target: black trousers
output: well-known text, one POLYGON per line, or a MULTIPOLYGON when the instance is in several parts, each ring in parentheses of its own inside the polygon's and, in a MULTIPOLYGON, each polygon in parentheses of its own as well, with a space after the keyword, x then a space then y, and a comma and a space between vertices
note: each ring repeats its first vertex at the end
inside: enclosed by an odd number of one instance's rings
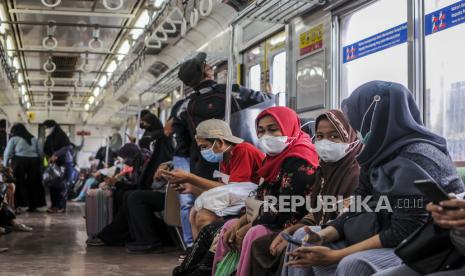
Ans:
POLYGON ((46 205, 45 192, 42 185, 41 168, 40 158, 36 157, 25 157, 15 156, 12 161, 14 176, 16 180, 15 185, 16 183, 15 199, 16 207, 28 206, 31 210, 46 205))
POLYGON ((165 194, 159 192, 137 190, 139 191, 129 191, 124 194, 122 208, 117 214, 112 223, 105 227, 98 236, 106 245, 121 246, 128 242, 132 241, 142 244, 156 244, 161 242, 161 237, 166 234, 166 227, 163 222, 154 216, 154 212, 158 212, 164 209, 165 194))
POLYGON ((66 209, 67 200, 68 194, 68 189, 70 186, 71 181, 72 183, 72 176, 73 164, 71 161, 70 163, 66 163, 64 164, 65 170, 64 177, 62 185, 62 187, 50 187, 50 191, 51 205, 52 208, 65 209, 66 209))

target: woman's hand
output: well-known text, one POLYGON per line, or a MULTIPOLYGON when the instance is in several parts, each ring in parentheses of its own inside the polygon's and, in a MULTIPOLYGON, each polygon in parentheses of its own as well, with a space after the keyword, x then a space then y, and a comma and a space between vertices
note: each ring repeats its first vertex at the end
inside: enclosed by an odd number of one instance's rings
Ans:
POLYGON ((305 225, 304 230, 307 234, 306 235, 304 238, 304 240, 306 243, 310 243, 316 245, 323 245, 325 242, 324 236, 323 236, 318 233, 313 231, 307 226, 306 227, 305 225))
POLYGON ((241 218, 228 230, 227 230, 223 236, 223 244, 230 250, 235 250, 236 239, 236 235, 238 230, 245 225, 242 218, 241 218))
POLYGON ((169 168, 168 164, 164 163, 160 164, 156 171, 154 175, 154 179, 157 180, 162 180, 163 178, 163 173, 165 172, 169 172, 169 168))
POLYGON ((237 230, 235 240, 234 238, 234 243, 233 245, 235 249, 237 252, 241 252, 242 246, 243 241, 247 232, 252 226, 250 223, 248 223, 237 230))
POLYGON ((440 202, 440 205, 436 205, 430 202, 425 208, 431 213, 435 223, 441 227, 446 229, 465 230, 465 200, 459 199, 452 199, 440 202))
POLYGON ((175 184, 171 186, 174 188, 175 192, 176 191, 182 194, 193 194, 194 192, 194 188, 191 184, 187 183, 182 183, 184 184, 175 184))
MULTIPOLYGON (((269 249, 271 254, 271 255, 276 256, 278 255, 287 247, 288 243, 282 236, 281 233, 279 233, 272 242, 269 249)), ((286 230, 282 231, 282 232, 286 233, 286 230)))
POLYGON ((182 183, 189 182, 189 179, 191 174, 190 173, 183 170, 177 169, 173 171, 167 171, 165 170, 161 172, 161 175, 167 180, 171 183, 182 183))
POLYGON ((340 250, 334 250, 327 247, 321 246, 313 246, 307 247, 303 246, 298 248, 289 254, 293 259, 286 263, 285 265, 289 266, 298 267, 319 266, 323 266, 335 264, 339 263, 344 256, 340 250))

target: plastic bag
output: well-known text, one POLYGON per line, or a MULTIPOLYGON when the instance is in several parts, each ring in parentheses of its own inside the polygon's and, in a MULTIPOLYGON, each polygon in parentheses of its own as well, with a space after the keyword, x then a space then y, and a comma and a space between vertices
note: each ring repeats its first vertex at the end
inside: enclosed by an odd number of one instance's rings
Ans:
POLYGON ((61 167, 53 163, 54 164, 51 164, 44 170, 43 175, 43 184, 49 187, 54 187, 59 188, 64 186, 64 168, 61 167))
POLYGON ((240 255, 238 252, 229 252, 223 259, 222 261, 218 263, 215 273, 215 276, 227 276, 234 275, 236 270, 237 265, 239 261, 240 255))
POLYGON ((258 186, 251 182, 242 182, 240 183, 233 183, 216 187, 207 191, 203 192, 195 201, 194 205, 196 210, 205 209, 209 210, 213 212, 217 215, 221 217, 231 215, 235 215, 239 214, 240 210, 245 207, 245 200, 251 192, 256 190, 258 186))

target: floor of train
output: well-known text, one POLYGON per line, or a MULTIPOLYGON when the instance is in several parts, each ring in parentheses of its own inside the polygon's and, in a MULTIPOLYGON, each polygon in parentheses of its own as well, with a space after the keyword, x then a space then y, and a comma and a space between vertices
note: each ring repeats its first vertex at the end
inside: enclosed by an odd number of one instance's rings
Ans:
POLYGON ((16 232, 0 237, 0 247, 9 247, 9 251, 0 254, 0 275, 106 275, 110 276, 117 275, 170 275, 176 264, 181 251, 172 247, 162 254, 136 255, 127 254, 124 247, 86 247, 85 242, 86 238, 85 221, 83 217, 84 209, 82 204, 71 203, 68 207, 68 214, 58 214, 50 215, 44 212, 36 213, 24 213, 18 217, 18 222, 25 223, 35 229, 33 233, 24 233, 16 232))

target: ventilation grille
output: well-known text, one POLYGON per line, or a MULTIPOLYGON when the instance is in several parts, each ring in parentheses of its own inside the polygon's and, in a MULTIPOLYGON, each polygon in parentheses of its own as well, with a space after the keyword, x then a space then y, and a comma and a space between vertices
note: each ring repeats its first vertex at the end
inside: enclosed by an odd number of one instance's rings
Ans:
POLYGON ((52 56, 52 60, 56 65, 57 66, 56 71, 52 73, 52 77, 61 78, 71 78, 73 77, 77 62, 79 57, 77 56, 52 56))

